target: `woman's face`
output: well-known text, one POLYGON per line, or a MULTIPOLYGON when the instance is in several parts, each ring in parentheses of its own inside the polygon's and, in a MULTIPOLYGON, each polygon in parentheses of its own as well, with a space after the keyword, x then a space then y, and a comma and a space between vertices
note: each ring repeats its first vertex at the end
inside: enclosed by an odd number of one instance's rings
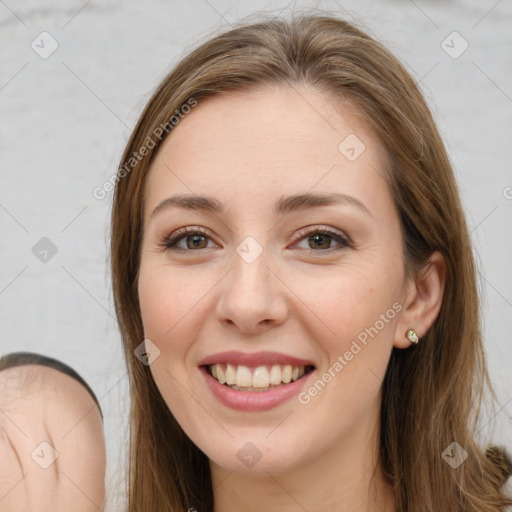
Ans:
POLYGON ((145 337, 153 342, 150 370, 167 405, 188 436, 217 465, 230 471, 283 472, 308 464, 325 453, 346 453, 365 446, 378 425, 382 381, 393 345, 399 346, 406 330, 400 315, 407 293, 399 218, 384 177, 385 154, 360 113, 347 102, 335 111, 328 99, 309 88, 267 87, 210 98, 192 109, 164 142, 152 164, 145 191, 144 228, 138 289, 145 337))

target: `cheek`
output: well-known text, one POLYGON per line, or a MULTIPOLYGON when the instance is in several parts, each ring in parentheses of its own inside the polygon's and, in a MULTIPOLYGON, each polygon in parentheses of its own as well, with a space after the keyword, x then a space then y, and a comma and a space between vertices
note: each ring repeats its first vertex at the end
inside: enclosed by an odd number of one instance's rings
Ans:
POLYGON ((145 336, 164 346, 159 348, 164 349, 169 340, 176 339, 176 333, 192 311, 197 308, 201 297, 204 293, 204 284, 200 280, 190 280, 183 272, 179 272, 163 265, 141 265, 141 270, 139 274, 138 289, 141 313, 145 336))
POLYGON ((152 265, 148 263, 141 265, 138 284, 139 299, 145 339, 150 339, 160 350, 159 356, 151 363, 150 368, 154 380, 165 402, 179 423, 188 425, 188 418, 202 412, 193 408, 195 402, 190 400, 190 396, 185 390, 191 387, 189 380, 194 369, 187 366, 187 358, 202 323, 198 318, 201 314, 200 299, 205 290, 195 281, 191 282, 188 278, 171 267, 159 265, 152 265))
POLYGON ((148 260, 141 265, 138 284, 139 299, 145 339, 151 340, 158 348, 160 352, 159 357, 149 366, 155 380, 165 399, 173 397, 182 400, 176 388, 189 385, 197 369, 195 365, 197 345, 196 340, 200 337, 201 331, 206 323, 209 312, 208 290, 215 284, 215 279, 211 282, 205 274, 200 271, 189 272, 148 260))
POLYGON ((138 288, 141 313, 144 332, 144 338, 148 339, 158 347, 159 355, 150 365, 150 369, 156 384, 169 408, 174 411, 178 410, 184 405, 180 390, 180 383, 186 386, 191 369, 187 368, 186 358, 195 335, 193 331, 195 324, 190 322, 191 316, 190 311, 196 301, 193 289, 183 283, 172 269, 159 266, 153 267, 141 265, 138 288))
POLYGON ((395 326, 401 306, 397 299, 400 289, 394 278, 392 283, 385 274, 367 269, 363 271, 346 268, 344 272, 338 273, 316 288, 308 287, 310 304, 314 312, 329 327, 328 334, 317 338, 325 355, 323 364, 318 373, 317 380, 311 382, 299 398, 299 403, 305 406, 304 411, 313 416, 324 426, 325 436, 334 438, 348 429, 378 403, 380 389, 392 349, 395 326))
POLYGON ((311 310, 324 326, 322 340, 322 344, 331 360, 349 349, 352 341, 357 339, 363 343, 373 339, 391 340, 397 311, 400 307, 396 305, 400 292, 398 280, 388 277, 392 272, 388 273, 371 265, 358 267, 354 265, 328 274, 298 278, 293 281, 299 283, 298 294, 303 297, 307 297, 311 310))

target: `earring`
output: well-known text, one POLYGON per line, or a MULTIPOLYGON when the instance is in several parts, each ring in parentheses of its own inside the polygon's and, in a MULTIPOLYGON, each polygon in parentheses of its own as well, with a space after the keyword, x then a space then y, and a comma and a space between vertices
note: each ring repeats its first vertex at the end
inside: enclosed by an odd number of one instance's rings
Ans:
POLYGON ((416 333, 414 329, 409 329, 405 334, 408 339, 411 343, 415 345, 418 344, 419 340, 418 334, 416 333))

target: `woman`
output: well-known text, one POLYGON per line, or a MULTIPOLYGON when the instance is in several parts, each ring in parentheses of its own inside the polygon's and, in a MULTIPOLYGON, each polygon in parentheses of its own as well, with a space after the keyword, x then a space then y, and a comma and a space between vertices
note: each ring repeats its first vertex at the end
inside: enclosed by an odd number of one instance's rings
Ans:
POLYGON ((474 418, 488 379, 479 323, 479 309, 470 241, 450 163, 432 117, 414 81, 397 60, 377 42, 347 22, 325 16, 303 16, 289 22, 275 18, 234 29, 208 41, 182 60, 160 85, 143 112, 124 153, 118 173, 112 215, 112 266, 114 297, 131 382, 131 435, 128 510, 134 511, 322 510, 353 511, 499 511, 512 504, 503 487, 512 470, 506 451, 495 447, 484 449, 475 442, 474 418))
POLYGON ((180 62, 159 86, 142 114, 122 158, 114 199, 112 222, 112 269, 115 302, 131 379, 130 510, 298 510, 497 511, 512 503, 500 490, 512 469, 506 453, 494 447, 485 452, 475 443, 474 414, 478 409, 487 376, 479 322, 479 310, 470 240, 450 162, 429 111, 413 79, 385 48, 349 23, 325 16, 304 16, 290 22, 274 19, 236 28, 203 44, 180 62))

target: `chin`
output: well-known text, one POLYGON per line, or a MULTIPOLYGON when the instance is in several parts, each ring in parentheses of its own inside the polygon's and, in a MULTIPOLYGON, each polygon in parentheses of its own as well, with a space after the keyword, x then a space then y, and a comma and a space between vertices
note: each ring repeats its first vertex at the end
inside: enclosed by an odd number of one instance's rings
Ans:
POLYGON ((284 443, 281 437, 268 437, 268 429, 264 435, 252 435, 248 433, 227 439, 223 435, 221 440, 206 435, 196 444, 206 455, 212 463, 226 471, 231 472, 257 476, 277 475, 291 471, 298 467, 307 457, 302 451, 305 447, 304 442, 299 439, 293 440, 288 437, 288 442, 284 443))

